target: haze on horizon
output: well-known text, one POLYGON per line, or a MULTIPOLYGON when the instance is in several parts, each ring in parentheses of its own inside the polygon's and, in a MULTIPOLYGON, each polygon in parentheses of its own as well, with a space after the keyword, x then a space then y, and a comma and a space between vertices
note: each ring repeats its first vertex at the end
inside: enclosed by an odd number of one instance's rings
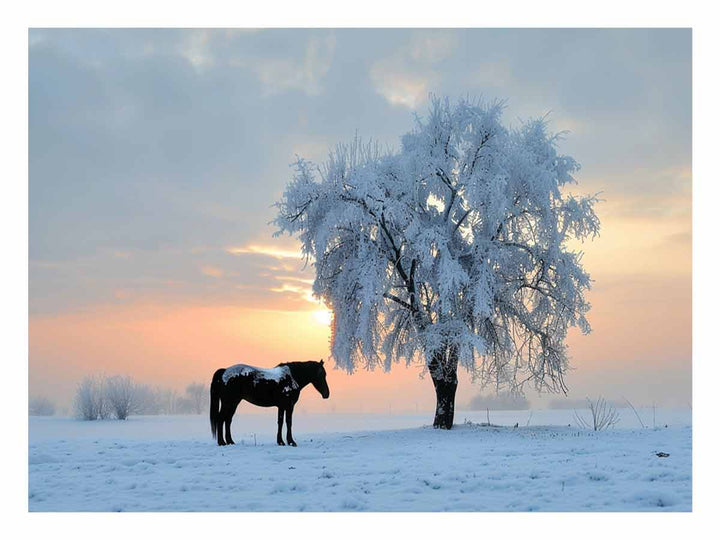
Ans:
MULTIPOLYGON (((507 99, 505 123, 547 114, 552 131, 569 131, 560 149, 582 163, 577 193, 603 193, 597 211, 602 223, 601 237, 583 245, 584 263, 596 283, 590 293, 592 334, 571 333, 569 341, 573 370, 568 377, 571 399, 588 396, 627 397, 636 403, 686 406, 691 400, 691 30, 624 29, 584 30, 59 30, 34 29, 29 32, 29 392, 68 407, 77 383, 86 373, 129 374, 142 382, 179 389, 194 381, 208 383, 214 369, 240 362, 268 366, 285 361, 328 358, 328 312, 309 294, 314 272, 303 264, 295 241, 272 237, 273 207, 291 176, 289 165, 297 155, 322 163, 331 147, 359 135, 393 147, 427 106, 428 94, 507 99)), ((331 404, 308 390, 301 404, 306 410, 347 412, 428 411, 435 405, 430 379, 419 379, 420 367, 396 365, 391 372, 345 374, 330 368, 331 404)), ((463 375, 458 390, 458 409, 481 390, 463 375)), ((537 405, 559 396, 527 395, 537 405)))

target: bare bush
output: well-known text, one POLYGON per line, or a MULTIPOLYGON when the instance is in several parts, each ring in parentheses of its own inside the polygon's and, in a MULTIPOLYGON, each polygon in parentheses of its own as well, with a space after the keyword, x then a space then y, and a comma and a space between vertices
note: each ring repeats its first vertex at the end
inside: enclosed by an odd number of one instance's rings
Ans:
POLYGON ((76 416, 83 420, 94 420, 107 418, 109 415, 109 411, 105 397, 105 386, 104 377, 91 375, 84 378, 78 386, 74 401, 74 408, 76 416))
POLYGON ((87 421, 113 417, 123 420, 132 415, 183 414, 200 414, 207 410, 209 402, 209 387, 201 383, 191 383, 185 389, 184 396, 175 390, 136 383, 129 375, 118 375, 110 377, 91 375, 84 378, 78 386, 74 404, 76 416, 87 421))
POLYGON ((591 429, 595 431, 600 431, 613 426, 619 421, 620 417, 615 407, 610 404, 602 397, 598 397, 596 401, 592 401, 588 398, 586 399, 590 413, 590 420, 583 417, 574 411, 575 420, 580 427, 587 429, 591 429))
POLYGON ((29 400, 29 416, 53 416, 55 413, 55 406, 49 399, 42 397, 34 397, 29 400))
POLYGON ((118 376, 110 377, 106 382, 106 390, 105 394, 110 408, 117 419, 124 420, 132 413, 137 413, 140 408, 140 393, 137 386, 130 376, 118 376))

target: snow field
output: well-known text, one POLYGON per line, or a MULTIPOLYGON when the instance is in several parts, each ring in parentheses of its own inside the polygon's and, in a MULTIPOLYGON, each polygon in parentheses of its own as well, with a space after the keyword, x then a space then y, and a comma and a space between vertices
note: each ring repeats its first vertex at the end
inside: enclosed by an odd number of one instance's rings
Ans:
MULTIPOLYGON (((349 431, 358 424, 413 424, 428 414, 385 417, 369 415, 308 415, 296 423, 299 448, 275 446, 272 414, 235 416, 236 446, 218 448, 209 437, 206 417, 139 417, 123 422, 83 422, 59 418, 30 418, 29 503, 30 511, 690 511, 692 498, 691 465, 692 443, 689 415, 664 413, 676 423, 656 429, 620 428, 597 433, 566 426, 525 426, 529 411, 490 413, 493 417, 524 418, 518 427, 488 427, 462 421, 470 415, 472 422, 484 421, 485 413, 458 413, 459 423, 451 432, 422 427, 381 431, 349 431), (344 424, 349 432, 320 432, 319 423, 332 430, 344 424), (658 451, 670 454, 666 459, 655 456, 658 451)), ((557 419, 568 411, 544 411, 557 419)))

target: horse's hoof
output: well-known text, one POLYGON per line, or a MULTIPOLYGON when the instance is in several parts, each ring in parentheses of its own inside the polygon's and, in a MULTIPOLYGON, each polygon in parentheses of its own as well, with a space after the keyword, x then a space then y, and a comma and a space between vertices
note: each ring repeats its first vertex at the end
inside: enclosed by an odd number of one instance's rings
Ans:
POLYGON ((285 446, 285 442, 281 441, 277 441, 277 444, 280 446, 285 446))
POLYGON ((224 442, 218 442, 219 447, 220 446, 223 446, 227 444, 224 442))
POLYGON ((297 447, 297 444, 293 441, 292 441, 288 443, 290 446, 297 447))
POLYGON ((235 444, 234 441, 228 441, 227 444, 229 445, 233 445, 235 444))

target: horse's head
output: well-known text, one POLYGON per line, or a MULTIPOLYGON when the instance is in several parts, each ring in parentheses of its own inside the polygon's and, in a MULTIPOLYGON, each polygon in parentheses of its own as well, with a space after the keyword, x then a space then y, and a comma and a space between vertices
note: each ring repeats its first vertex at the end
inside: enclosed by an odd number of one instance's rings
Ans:
POLYGON ((322 360, 319 362, 312 362, 317 368, 311 379, 311 383, 324 399, 329 399, 330 391, 326 379, 326 372, 324 368, 324 361, 322 360))

